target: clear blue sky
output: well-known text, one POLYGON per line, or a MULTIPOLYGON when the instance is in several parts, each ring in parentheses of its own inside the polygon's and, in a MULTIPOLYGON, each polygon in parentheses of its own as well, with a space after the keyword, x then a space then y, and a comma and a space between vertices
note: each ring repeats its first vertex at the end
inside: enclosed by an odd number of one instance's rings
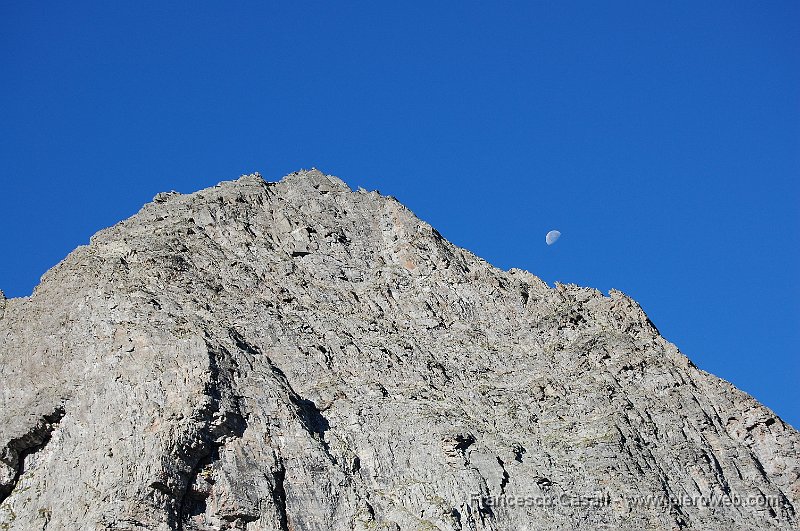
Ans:
POLYGON ((96 231, 130 215, 160 190, 189 192, 257 170, 270 179, 313 165, 350 183, 394 195, 451 240, 503 268, 523 267, 546 279, 621 290, 638 299, 661 331, 700 367, 733 382, 800 428, 800 281, 800 2, 281 2, 76 2, 3 2, 0 8, 0 287, 10 296, 28 295, 42 273, 96 231), (554 227, 564 233, 557 245, 546 247, 543 235, 554 227))

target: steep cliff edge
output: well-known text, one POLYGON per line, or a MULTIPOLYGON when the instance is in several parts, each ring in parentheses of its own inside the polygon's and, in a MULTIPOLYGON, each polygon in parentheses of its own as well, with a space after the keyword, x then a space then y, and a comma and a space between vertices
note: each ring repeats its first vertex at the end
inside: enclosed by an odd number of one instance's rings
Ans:
POLYGON ((254 174, 189 195, 160 194, 135 216, 101 232, 48 272, 30 298, 0 300, 0 529, 245 529, 308 530, 737 529, 794 528, 800 508, 800 435, 770 411, 733 386, 698 369, 659 333, 634 301, 622 294, 559 284, 553 289, 525 270, 502 271, 450 243, 390 196, 351 190, 338 179, 313 170, 295 173, 274 184, 254 174))

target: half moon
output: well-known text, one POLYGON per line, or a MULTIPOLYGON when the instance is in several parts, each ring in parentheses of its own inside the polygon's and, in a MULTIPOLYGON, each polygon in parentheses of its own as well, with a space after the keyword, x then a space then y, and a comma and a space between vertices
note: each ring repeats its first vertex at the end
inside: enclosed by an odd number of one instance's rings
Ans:
POLYGON ((548 246, 553 244, 560 238, 561 234, 558 230, 552 230, 547 233, 547 234, 545 239, 548 246))

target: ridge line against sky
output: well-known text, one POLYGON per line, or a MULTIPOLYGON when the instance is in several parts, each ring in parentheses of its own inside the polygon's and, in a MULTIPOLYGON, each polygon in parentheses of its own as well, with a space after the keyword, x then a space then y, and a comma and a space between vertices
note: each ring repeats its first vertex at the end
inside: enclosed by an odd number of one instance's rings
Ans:
POLYGON ((799 426, 800 330, 800 142, 800 3, 779 1, 766 5, 720 2, 507 3, 501 7, 479 3, 378 5, 361 2, 334 5, 312 1, 299 6, 241 2, 236 7, 184 2, 142 2, 135 5, 7 3, 0 7, 0 66, 6 80, 0 87, 0 191, 0 288, 9 296, 28 295, 42 274, 97 231, 131 215, 158 192, 172 189, 189 192, 257 170, 270 180, 312 165, 358 186, 392 194, 451 241, 502 268, 521 267, 547 280, 623 291, 639 302, 664 335, 702 368, 733 383, 799 426), (548 248, 542 236, 556 227, 564 236, 548 248))

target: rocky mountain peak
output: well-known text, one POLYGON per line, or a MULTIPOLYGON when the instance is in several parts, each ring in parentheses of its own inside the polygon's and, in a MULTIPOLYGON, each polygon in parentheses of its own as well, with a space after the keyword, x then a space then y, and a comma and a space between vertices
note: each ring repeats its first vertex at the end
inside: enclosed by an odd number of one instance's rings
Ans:
POLYGON ((502 271, 452 244, 393 198, 350 188, 342 181, 312 168, 269 183, 256 173, 191 194, 161 193, 134 216, 100 232, 47 273, 31 297, 0 301, 0 526, 6 529, 431 529, 454 530, 549 529, 787 529, 797 524, 800 492, 800 435, 773 413, 731 385, 700 370, 661 336, 637 303, 623 294, 561 284, 551 287, 531 273, 517 269, 502 271))

